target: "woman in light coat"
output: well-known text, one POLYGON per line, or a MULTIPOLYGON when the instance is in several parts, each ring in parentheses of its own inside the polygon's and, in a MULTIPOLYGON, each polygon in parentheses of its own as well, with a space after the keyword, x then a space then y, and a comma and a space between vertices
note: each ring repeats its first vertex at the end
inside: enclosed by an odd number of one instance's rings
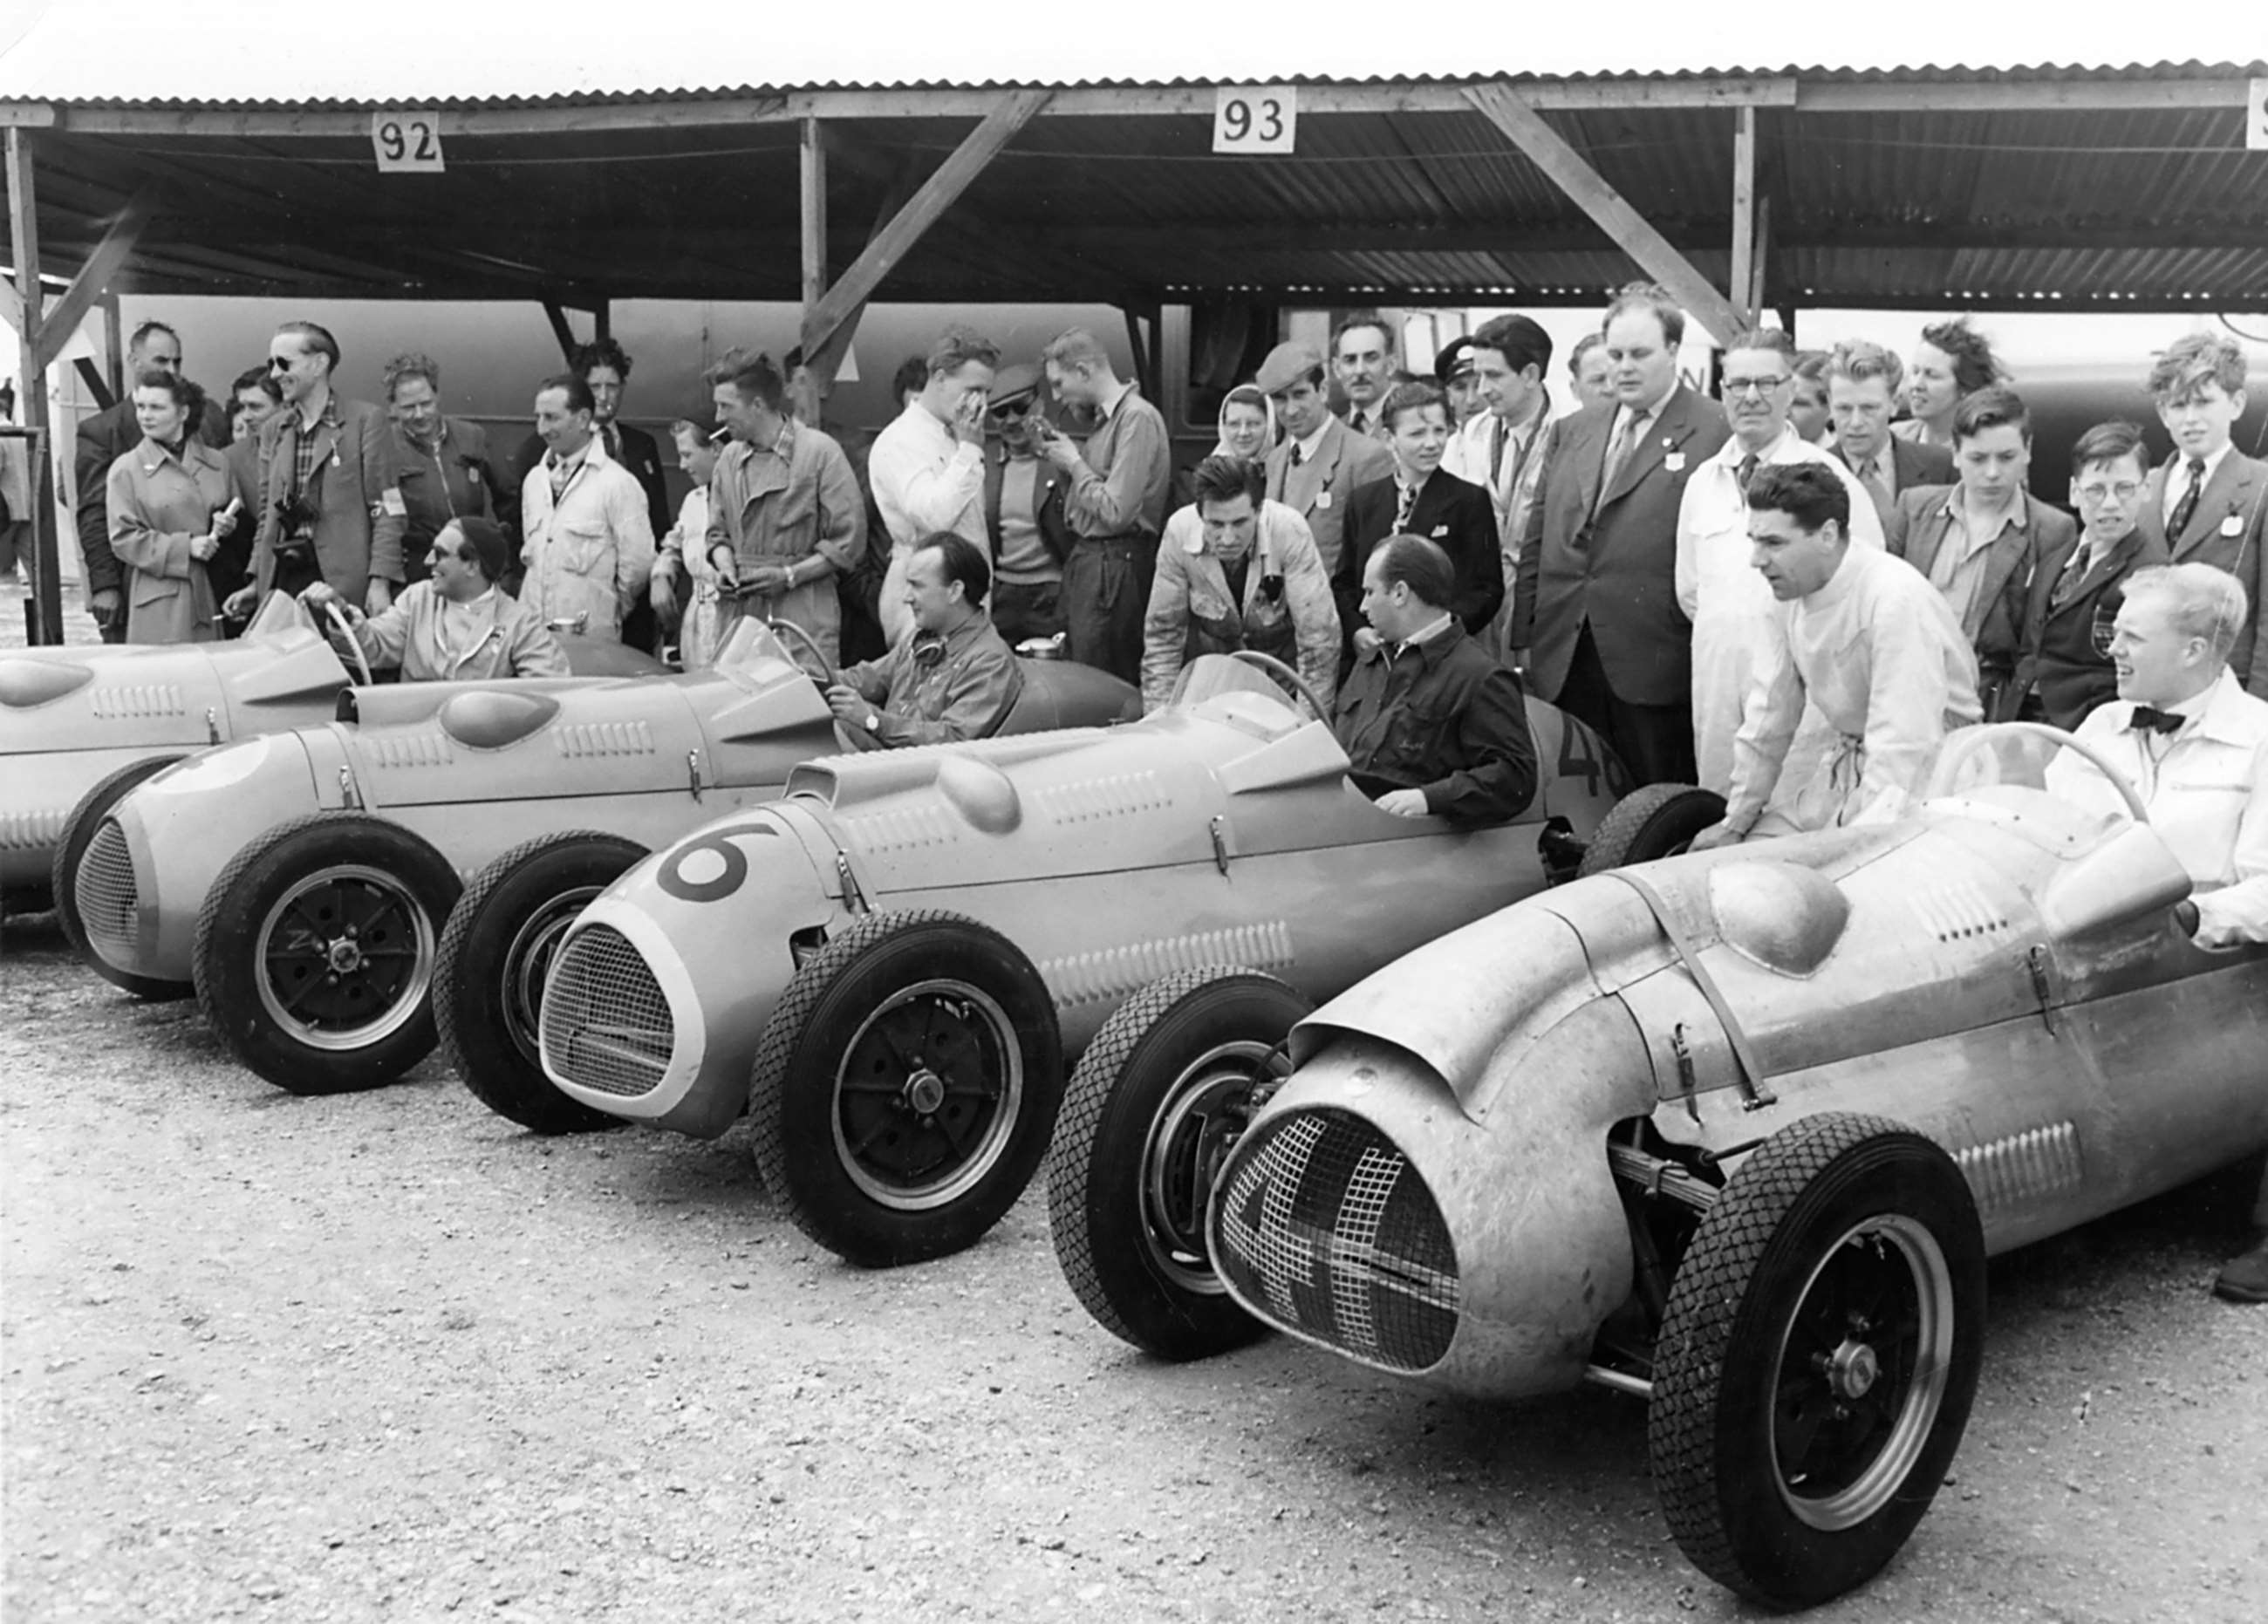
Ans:
POLYGON ((217 604, 205 566, 239 518, 228 464, 188 427, 202 411, 202 392, 170 372, 149 368, 137 376, 133 403, 142 441, 112 465, 106 481, 108 535, 113 553, 128 570, 126 641, 132 643, 166 643, 214 640, 217 604))
POLYGON ((1328 578, 1310 529, 1296 510, 1263 497, 1265 475, 1262 462, 1214 455, 1194 470, 1195 502, 1170 516, 1165 526, 1145 618, 1142 683, 1145 712, 1164 706, 1183 666, 1201 655, 1247 649, 1275 656, 1297 670, 1329 710, 1336 687, 1340 625, 1328 578))

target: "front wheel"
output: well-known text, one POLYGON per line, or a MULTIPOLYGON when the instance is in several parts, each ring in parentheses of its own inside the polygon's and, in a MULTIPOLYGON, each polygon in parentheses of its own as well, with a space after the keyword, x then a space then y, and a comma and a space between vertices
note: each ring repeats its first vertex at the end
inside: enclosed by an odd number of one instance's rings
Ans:
POLYGON ((1690 849, 1693 839, 1725 817, 1725 799, 1713 791, 1692 786, 1665 783, 1645 786, 1617 801, 1596 828, 1577 871, 1580 878, 1631 864, 1679 855, 1690 849))
POLYGON ((1836 1113, 1808 1118, 1773 1135, 1740 1167, 1700 1223, 1675 1277, 1655 1348, 1648 1446, 1656 1485, 1671 1532, 1695 1567, 1742 1594, 1778 1608, 1810 1606, 1859 1585, 1896 1554, 1927 1509, 1960 1443, 1981 1369, 1985 1269, 1982 1226, 1961 1170, 1935 1143, 1885 1119, 1836 1113))
POLYGON ((851 1262, 875 1268, 924 1260, 962 1250, 986 1233, 1024 1191, 1047 1148, 1064 1090, 1061 1039, 1052 1000, 1031 961, 996 930, 952 913, 880 913, 862 917, 800 966, 768 1023, 751 1075, 749 1109, 757 1164, 766 1185, 803 1232, 851 1262))
POLYGON ((252 841, 225 869, 201 909, 192 961, 196 995, 208 1019, 241 1062, 267 1079, 294 1093, 327 1095, 391 1083, 431 1052, 436 1040, 430 994, 440 924, 457 899, 460 883, 454 870, 431 845, 396 824, 362 812, 325 812, 285 822, 252 841))
POLYGON ((554 954, 563 934, 593 900, 647 854, 633 841, 593 831, 572 831, 540 837, 508 851, 476 875, 448 916, 440 938, 434 977, 433 1007, 439 1042, 470 1092, 490 1109, 538 1134, 555 1135, 620 1127, 623 1121, 570 1099, 549 1080, 540 1062, 538 1021, 542 994, 554 954))
POLYGON ((1075 1295, 1101 1325, 1133 1346, 1167 1359, 1187 1360, 1226 1351, 1257 1339, 1265 1328, 1226 1296, 1207 1250, 1203 1226, 1216 1175, 1258 1106, 1289 1072, 1283 1043, 1312 1004, 1291 986, 1257 972, 1216 966, 1175 973, 1150 986, 1110 1017, 1089 1047, 1070 1084, 1048 1178, 1049 1222, 1058 1262, 1075 1295))
MULTIPOLYGON (((132 893, 119 892, 115 872, 106 868, 83 897, 79 886, 81 870, 103 821, 132 790, 182 756, 162 755, 120 767, 90 788, 69 816, 51 867, 51 893, 59 924, 66 939, 82 960, 104 979, 140 998, 154 1001, 184 998, 194 991, 190 984, 121 971, 104 959, 90 940, 90 922, 98 937, 130 944, 135 924, 130 900, 122 910, 117 899, 132 893)), ((123 836, 114 833, 105 841, 98 865, 128 863, 123 836)))

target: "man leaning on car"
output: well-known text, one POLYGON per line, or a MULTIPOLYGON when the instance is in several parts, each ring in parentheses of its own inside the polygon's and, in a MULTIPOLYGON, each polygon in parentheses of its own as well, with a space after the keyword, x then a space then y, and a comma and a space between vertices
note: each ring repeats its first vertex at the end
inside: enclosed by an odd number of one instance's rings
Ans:
MULTIPOLYGON (((2094 709, 2074 733, 2124 773, 2169 848, 2191 875, 2196 889, 2178 911, 2199 947, 2211 950, 2268 941, 2268 703, 2244 691, 2228 662, 2249 617, 2245 592, 2235 577, 2207 563, 2190 562, 2139 570, 2128 578, 2110 645, 2119 697, 2094 709)), ((2061 799, 2123 818, 2124 801, 2093 765, 2066 750, 2049 766, 2046 786, 2061 799)), ((2224 1268, 2214 1284, 2218 1295, 2240 1302, 2268 1302, 2268 1238, 2224 1268)), ((2251 1215, 2257 1226, 2268 1232, 2268 1172, 2251 1215)))
POLYGON ((1446 551, 1427 539, 1402 533, 1381 540, 1366 561, 1359 608, 1377 635, 1356 657, 1334 708, 1333 731, 1347 753, 1357 782, 1383 811, 1401 816, 1438 815, 1468 825, 1509 820, 1528 805, 1536 787, 1535 752, 1518 680, 1464 630, 1450 606, 1456 596, 1455 573, 1446 551))

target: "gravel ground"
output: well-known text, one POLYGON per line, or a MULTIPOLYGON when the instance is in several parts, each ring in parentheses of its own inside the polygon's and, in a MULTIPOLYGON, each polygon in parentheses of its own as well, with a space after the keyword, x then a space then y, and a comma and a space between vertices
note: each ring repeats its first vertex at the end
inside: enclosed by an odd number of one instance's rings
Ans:
MULTIPOLYGON (((1683 1563, 1654 1509, 1639 1405, 1594 1389, 1518 1407, 1455 1403, 1279 1340, 1196 1366, 1162 1366, 1111 1341, 1075 1304, 1055 1268, 1036 1195, 970 1253, 914 1270, 860 1274, 811 1246, 770 1206, 740 1132, 709 1145, 631 1131, 546 1142, 484 1112, 435 1061, 394 1088, 356 1097, 296 1099, 234 1066, 187 1003, 138 1004, 78 969, 48 918, 13 919, 0 941, 0 1172, 4 1172, 4 1593, 8 1620, 1687 1620, 1754 1616, 1683 1563)), ((1905 1553, 1867 1588, 1810 1616, 1830 1620, 2257 1620, 2268 1606, 2268 1312, 2213 1303, 2203 1285, 2242 1236, 2249 1172, 2241 1170, 1994 1264, 1984 1382, 1953 1478, 1905 1553)))

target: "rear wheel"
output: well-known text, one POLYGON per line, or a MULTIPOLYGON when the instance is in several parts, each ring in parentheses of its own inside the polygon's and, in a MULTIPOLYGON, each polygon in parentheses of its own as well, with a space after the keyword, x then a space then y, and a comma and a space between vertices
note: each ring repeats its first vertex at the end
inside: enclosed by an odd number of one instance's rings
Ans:
POLYGON ((1216 967, 1178 972, 1152 985, 1115 1012, 1091 1043, 1070 1084, 1048 1177, 1049 1221, 1057 1260, 1075 1295, 1101 1325, 1137 1348, 1167 1359, 1189 1360, 1229 1350, 1263 1335, 1265 1328, 1230 1298, 1213 1268, 1203 1229, 1215 1177, 1259 1106, 1289 1072, 1283 1045, 1292 1025, 1313 1007, 1302 995, 1277 979, 1253 971, 1216 967))
MULTIPOLYGON (((132 790, 184 757, 167 755, 130 763, 105 776, 82 797, 66 821, 51 869, 51 893, 59 924, 70 945, 84 962, 107 981, 137 996, 152 1001, 180 999, 193 994, 192 984, 135 974, 113 966, 91 947, 86 929, 86 906, 77 893, 81 864, 101 822, 132 790)), ((132 930, 131 920, 104 921, 106 928, 132 930)))
POLYGON ((436 1040, 430 995, 439 930, 460 888, 456 871, 430 844, 399 826, 364 813, 332 812, 291 820, 257 838, 225 868, 201 911, 193 960, 195 989, 207 1018, 246 1065, 284 1089, 307 1095, 348 1091, 391 1083, 431 1052, 436 1040))
POLYGON ((1832 1113, 1807 1119, 1772 1136, 1740 1167, 1700 1223, 1675 1278, 1655 1348, 1648 1437, 1653 1472, 1672 1533, 1697 1568, 1743 1595, 1778 1607, 1811 1606, 1861 1584, 1896 1554, 1927 1509, 1960 1443, 1980 1371, 1985 1272, 1982 1227, 1962 1173, 1939 1146, 1886 1119, 1832 1113))
POLYGON ((1061 1039, 1052 1001, 1031 961, 996 930, 956 915, 932 912, 866 915, 799 969, 767 1025, 751 1075, 750 1111, 756 1160, 766 1184, 799 1229, 850 1261, 866 1266, 898 1265, 946 1255, 968 1246, 990 1229, 1025 1189, 1046 1150, 1064 1089, 1061 1039))
POLYGON ((1645 786, 1617 801, 1595 830, 1577 873, 1580 878, 1630 864, 1658 859, 1687 852, 1694 837, 1725 817, 1724 798, 1712 791, 1691 786, 1665 783, 1645 786))
POLYGON ((571 831, 538 838, 507 852, 476 875, 448 916, 438 946, 432 1005, 439 1042, 469 1091, 489 1108, 538 1134, 552 1135, 620 1127, 623 1121, 570 1099, 550 1082, 540 1063, 538 1024, 542 994, 554 953, 565 932, 590 901, 647 854, 631 840, 593 831, 571 831))

